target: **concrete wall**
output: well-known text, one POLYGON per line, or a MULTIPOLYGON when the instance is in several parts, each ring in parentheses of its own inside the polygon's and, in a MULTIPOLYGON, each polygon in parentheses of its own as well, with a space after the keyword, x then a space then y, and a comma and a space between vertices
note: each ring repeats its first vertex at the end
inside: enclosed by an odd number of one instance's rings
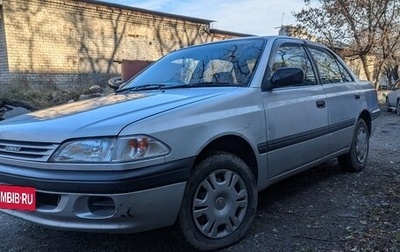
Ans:
POLYGON ((0 23, 0 73, 2 77, 0 81, 0 86, 6 86, 12 83, 24 83, 57 86, 104 84, 112 76, 120 75, 120 62, 125 59, 130 60, 147 60, 154 61, 168 52, 183 46, 232 37, 224 35, 210 33, 209 24, 176 18, 166 15, 157 15, 130 9, 119 8, 114 6, 94 4, 86 1, 58 0, 3 0, 3 13, 0 23))

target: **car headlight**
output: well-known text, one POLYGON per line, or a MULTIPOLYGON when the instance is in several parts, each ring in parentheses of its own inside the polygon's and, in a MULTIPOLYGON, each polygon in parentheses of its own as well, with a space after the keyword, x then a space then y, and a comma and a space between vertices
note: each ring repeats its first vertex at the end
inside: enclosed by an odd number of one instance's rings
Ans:
POLYGON ((165 144, 151 137, 143 135, 117 138, 96 138, 72 140, 64 143, 57 150, 50 159, 51 162, 125 162, 157 157, 169 154, 170 150, 165 144))

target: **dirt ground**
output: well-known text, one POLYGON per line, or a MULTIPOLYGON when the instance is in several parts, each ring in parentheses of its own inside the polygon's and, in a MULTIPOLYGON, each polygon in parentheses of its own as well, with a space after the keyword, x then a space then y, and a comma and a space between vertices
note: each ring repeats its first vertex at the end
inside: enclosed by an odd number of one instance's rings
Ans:
MULTIPOLYGON (((344 251, 400 251, 400 117, 384 110, 379 120, 379 124, 370 142, 370 154, 367 166, 361 173, 344 173, 335 161, 319 166, 273 185, 259 194, 259 204, 255 221, 248 233, 242 241, 221 251, 327 251, 331 252, 344 251)), ((175 237, 173 228, 166 228, 143 233, 120 235, 86 233, 52 230, 0 213, 0 251, 159 251, 190 251, 175 237)))

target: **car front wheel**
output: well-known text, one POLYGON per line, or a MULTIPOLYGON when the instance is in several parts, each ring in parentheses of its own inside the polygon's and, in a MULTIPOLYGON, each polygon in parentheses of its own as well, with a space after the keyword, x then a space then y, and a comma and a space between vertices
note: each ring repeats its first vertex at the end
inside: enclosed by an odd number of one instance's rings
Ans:
POLYGON ((352 172, 357 172, 362 171, 366 164, 369 151, 369 130, 366 123, 363 119, 359 119, 356 125, 355 132, 354 131, 352 142, 349 153, 343 155, 338 158, 339 163, 344 170, 352 172))
POLYGON ((186 188, 178 220, 179 227, 183 235, 189 243, 195 248, 201 250, 214 250, 228 246, 240 240, 249 228, 256 212, 258 193, 254 176, 245 162, 233 154, 222 152, 218 152, 210 155, 197 165, 189 179, 186 188))

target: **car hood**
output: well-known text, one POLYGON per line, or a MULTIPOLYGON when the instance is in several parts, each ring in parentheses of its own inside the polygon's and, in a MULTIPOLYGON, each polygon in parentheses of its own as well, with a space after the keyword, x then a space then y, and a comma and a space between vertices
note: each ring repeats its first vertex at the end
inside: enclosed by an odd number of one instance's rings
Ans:
POLYGON ((226 93, 233 88, 199 88, 195 89, 178 89, 149 92, 142 92, 126 94, 115 94, 93 99, 76 102, 41 110, 5 120, 0 122, 0 139, 18 141, 27 141, 59 143, 67 139, 84 137, 105 136, 115 136, 127 125, 166 111, 193 103, 226 93))

